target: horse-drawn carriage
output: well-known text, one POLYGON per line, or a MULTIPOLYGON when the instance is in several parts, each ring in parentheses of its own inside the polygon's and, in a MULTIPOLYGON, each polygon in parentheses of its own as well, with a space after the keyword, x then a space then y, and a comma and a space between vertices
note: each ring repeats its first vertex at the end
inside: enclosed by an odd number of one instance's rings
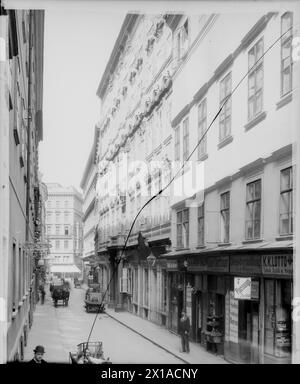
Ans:
POLYGON ((70 362, 73 364, 111 364, 110 358, 105 358, 103 351, 103 346, 102 342, 98 341, 99 342, 84 342, 77 345, 77 351, 72 353, 71 351, 69 354, 70 362))
POLYGON ((57 307, 59 301, 62 301, 62 303, 64 306, 68 306, 68 303, 70 294, 69 285, 62 281, 61 283, 59 282, 57 282, 53 284, 50 286, 51 296, 53 300, 54 306, 57 307))
POLYGON ((85 304, 86 312, 96 312, 103 313, 105 309, 104 300, 104 295, 100 290, 100 284, 90 284, 90 285, 86 292, 85 299, 85 304))

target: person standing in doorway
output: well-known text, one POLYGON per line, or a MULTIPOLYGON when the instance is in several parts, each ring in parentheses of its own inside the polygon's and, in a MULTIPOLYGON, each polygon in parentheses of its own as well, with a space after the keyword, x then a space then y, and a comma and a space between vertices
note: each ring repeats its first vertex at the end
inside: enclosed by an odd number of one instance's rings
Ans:
POLYGON ((188 353, 190 352, 189 345, 189 337, 190 325, 190 321, 185 311, 182 311, 182 315, 180 319, 179 326, 179 333, 181 337, 182 352, 186 352, 188 353))

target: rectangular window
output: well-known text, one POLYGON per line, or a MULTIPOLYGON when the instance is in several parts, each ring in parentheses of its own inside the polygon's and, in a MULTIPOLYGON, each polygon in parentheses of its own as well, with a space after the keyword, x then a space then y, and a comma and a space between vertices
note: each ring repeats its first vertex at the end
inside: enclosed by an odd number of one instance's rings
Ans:
POLYGON ((175 161, 179 161, 180 159, 180 126, 177 126, 175 129, 175 161))
POLYGON ((55 242, 55 248, 58 249, 60 248, 60 242, 61 241, 57 240, 55 242))
POLYGON ((229 241, 230 223, 230 192, 228 192, 221 194, 220 214, 221 216, 221 242, 226 243, 230 242, 229 241))
POLYGON ((138 268, 135 268, 134 271, 134 297, 133 301, 137 303, 138 301, 138 268))
POLYGON ((68 206, 68 201, 65 201, 64 203, 64 207, 67 208, 68 206))
POLYGON ((261 38, 248 53, 248 67, 249 71, 248 80, 248 119, 249 121, 256 117, 262 110, 263 90, 263 57, 262 59, 263 51, 263 39, 261 38))
POLYGON ((57 224, 56 226, 56 235, 59 235, 60 233, 60 228, 57 224))
POLYGON ((293 233, 293 195, 292 197, 293 191, 293 171, 292 167, 290 167, 280 171, 280 235, 285 235, 293 233))
POLYGON ((144 306, 148 306, 149 304, 148 300, 149 294, 149 278, 148 269, 144 269, 144 306))
POLYGON ((67 226, 65 226, 65 236, 68 236, 69 234, 69 227, 67 226))
POLYGON ((60 222, 60 213, 58 212, 56 212, 56 222, 60 222))
POLYGON ((282 34, 281 43, 281 97, 288 93, 292 90, 292 43, 293 35, 292 31, 293 21, 293 16, 291 12, 286 12, 281 18, 281 36, 282 34))
POLYGON ((198 208, 198 244, 199 246, 203 246, 204 244, 204 203, 202 203, 198 208))
POLYGON ((189 210, 188 208, 177 212, 177 247, 188 247, 189 241, 189 210))
POLYGON ((189 118, 186 118, 183 122, 183 161, 184 161, 188 158, 189 154, 189 118))
POLYGON ((219 140, 220 142, 230 135, 231 131, 231 96, 230 98, 231 92, 231 73, 230 73, 225 76, 225 77, 220 83, 220 107, 223 107, 220 113, 220 117, 219 124, 220 122, 219 131, 219 140))
POLYGON ((68 249, 69 245, 69 244, 68 240, 64 240, 64 249, 68 249))
POLYGON ((60 206, 60 202, 58 201, 56 201, 56 208, 59 208, 60 206))
POLYGON ((198 109, 198 142, 202 137, 202 139, 198 147, 198 159, 200 159, 203 154, 206 154, 207 150, 207 135, 203 136, 207 128, 207 112, 206 99, 205 99, 199 104, 198 109))
POLYGON ((177 35, 177 42, 176 40, 177 46, 177 58, 180 59, 185 55, 188 49, 189 45, 189 27, 188 20, 186 20, 186 21, 182 27, 180 29, 177 35))
POLYGON ((16 310, 18 306, 17 299, 17 261, 16 248, 16 244, 13 244, 12 271, 12 290, 13 288, 12 295, 12 304, 14 309, 16 310))
POLYGON ((47 234, 50 235, 51 233, 51 227, 49 224, 47 227, 47 234))
POLYGON ((247 184, 246 199, 246 240, 258 239, 260 238, 261 224, 261 180, 257 180, 247 184))

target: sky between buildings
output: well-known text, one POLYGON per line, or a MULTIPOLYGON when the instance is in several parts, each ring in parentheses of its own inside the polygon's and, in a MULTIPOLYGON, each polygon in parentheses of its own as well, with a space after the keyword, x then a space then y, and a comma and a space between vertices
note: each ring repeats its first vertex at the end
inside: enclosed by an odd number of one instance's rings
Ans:
POLYGON ((100 118, 100 100, 96 94, 97 89, 106 65, 125 16, 125 12, 115 13, 103 12, 100 8, 87 7, 68 7, 67 12, 59 7, 45 10, 44 70, 44 100, 43 104, 44 138, 40 145, 40 169, 43 175, 43 182, 58 182, 65 186, 72 185, 78 188, 80 183, 93 141, 95 124, 100 118))

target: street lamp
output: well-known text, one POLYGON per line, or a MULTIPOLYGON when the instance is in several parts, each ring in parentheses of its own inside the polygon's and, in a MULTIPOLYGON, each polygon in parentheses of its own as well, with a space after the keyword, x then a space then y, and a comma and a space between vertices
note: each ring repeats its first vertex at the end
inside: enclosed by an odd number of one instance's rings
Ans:
POLYGON ((156 258, 153 254, 152 251, 149 256, 147 258, 147 262, 149 267, 154 267, 154 266, 156 262, 156 258))

